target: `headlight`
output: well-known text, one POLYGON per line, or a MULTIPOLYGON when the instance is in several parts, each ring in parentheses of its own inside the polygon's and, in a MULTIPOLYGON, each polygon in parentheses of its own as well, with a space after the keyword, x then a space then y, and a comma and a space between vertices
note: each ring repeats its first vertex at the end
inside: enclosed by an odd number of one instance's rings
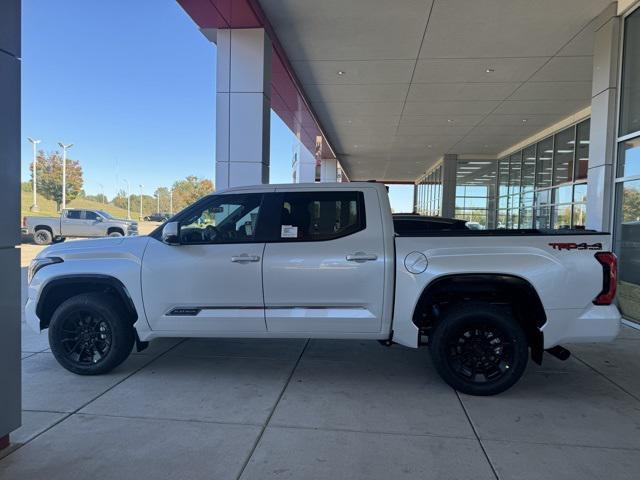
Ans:
POLYGON ((28 283, 30 284, 33 277, 40 269, 46 266, 63 262, 62 258, 56 257, 43 257, 39 258, 36 258, 31 261, 28 270, 28 283))

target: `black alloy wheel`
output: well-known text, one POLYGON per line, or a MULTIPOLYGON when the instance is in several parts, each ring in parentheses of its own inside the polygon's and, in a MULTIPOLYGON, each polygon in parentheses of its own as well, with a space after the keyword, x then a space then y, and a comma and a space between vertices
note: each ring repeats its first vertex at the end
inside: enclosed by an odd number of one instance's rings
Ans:
POLYGON ((49 323, 49 342, 55 358, 65 369, 80 375, 94 375, 108 372, 122 363, 131 353, 135 340, 135 333, 132 323, 131 316, 127 314, 120 300, 107 293, 86 293, 71 297, 57 307, 49 323))
POLYGON ((431 357, 438 373, 449 385, 461 392, 472 395, 495 395, 508 389, 516 383, 524 372, 528 361, 529 351, 527 336, 508 305, 496 305, 486 302, 467 302, 449 307, 439 319, 429 339, 431 357))

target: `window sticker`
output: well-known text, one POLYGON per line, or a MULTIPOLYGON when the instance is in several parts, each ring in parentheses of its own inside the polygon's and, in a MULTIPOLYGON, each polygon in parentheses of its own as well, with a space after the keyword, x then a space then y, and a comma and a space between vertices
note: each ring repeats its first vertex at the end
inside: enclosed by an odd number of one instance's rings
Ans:
POLYGON ((297 238, 298 236, 298 228, 297 226, 287 225, 282 225, 281 228, 281 238, 297 238))

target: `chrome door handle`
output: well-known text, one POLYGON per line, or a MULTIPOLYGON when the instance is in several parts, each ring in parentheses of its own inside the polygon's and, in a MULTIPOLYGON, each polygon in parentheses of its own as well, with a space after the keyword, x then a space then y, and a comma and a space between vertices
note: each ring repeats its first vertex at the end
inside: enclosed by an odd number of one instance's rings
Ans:
POLYGON ((347 261, 364 262, 369 261, 373 261, 377 260, 378 256, 374 254, 368 254, 361 252, 356 252, 355 254, 347 255, 346 258, 347 261))
POLYGON ((236 263, 253 262, 257 262, 260 260, 260 256, 254 255, 241 254, 241 255, 231 257, 231 261, 236 263))

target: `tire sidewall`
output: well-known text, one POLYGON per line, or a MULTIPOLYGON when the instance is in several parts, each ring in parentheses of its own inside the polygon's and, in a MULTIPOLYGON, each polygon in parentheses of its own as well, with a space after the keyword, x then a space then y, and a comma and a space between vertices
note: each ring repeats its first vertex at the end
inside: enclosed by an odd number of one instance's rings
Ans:
POLYGON ((35 232, 33 238, 35 243, 39 245, 48 245, 52 243, 53 239, 52 233, 45 229, 40 229, 35 232), (41 236, 45 237, 42 239, 39 237, 41 236))
POLYGON ((109 237, 122 237, 125 236, 121 233, 117 231, 113 231, 108 234, 109 237))
POLYGON ((516 383, 523 374, 527 364, 529 354, 527 338, 525 333, 515 318, 512 317, 508 308, 489 304, 469 304, 459 307, 453 307, 444 316, 437 325, 430 341, 431 357, 438 372, 447 383, 460 392, 472 395, 495 395, 508 389, 516 383), (458 333, 461 328, 470 327, 477 324, 482 324, 494 326, 503 332, 512 343, 514 351, 513 360, 508 373, 495 380, 484 383, 476 383, 462 379, 452 368, 447 359, 446 349, 450 339, 458 333))
POLYGON ((49 324, 49 341, 52 352, 59 363, 66 369, 74 373, 82 375, 94 375, 108 372, 122 363, 131 352, 135 338, 133 327, 115 299, 105 294, 88 293, 72 297, 61 304, 54 313, 49 324), (104 319, 108 323, 112 336, 112 342, 109 352, 99 363, 90 365, 80 365, 74 362, 67 357, 60 342, 62 329, 65 319, 79 309, 93 311, 104 319))

